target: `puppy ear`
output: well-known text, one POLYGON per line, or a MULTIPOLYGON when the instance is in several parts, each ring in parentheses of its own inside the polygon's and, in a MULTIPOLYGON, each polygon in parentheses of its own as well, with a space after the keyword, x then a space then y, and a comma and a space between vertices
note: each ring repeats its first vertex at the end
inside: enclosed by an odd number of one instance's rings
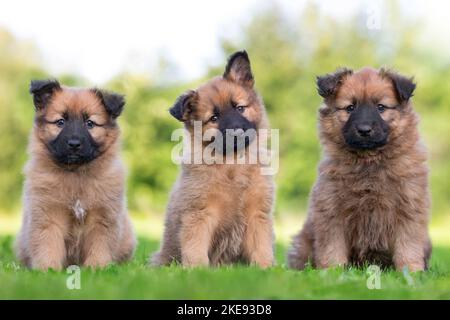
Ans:
POLYGON ((30 84, 29 92, 33 95, 33 102, 36 109, 37 110, 43 109, 49 102, 54 92, 62 89, 58 81, 54 79, 48 79, 44 80, 32 80, 30 84))
POLYGON ((224 78, 250 88, 254 86, 254 80, 251 69, 250 62, 247 52, 245 50, 239 51, 231 55, 228 60, 223 77, 224 78))
POLYGON ((342 82, 347 75, 350 75, 354 72, 350 69, 345 68, 337 70, 334 74, 328 74, 321 76, 317 76, 317 87, 319 95, 326 99, 336 94, 337 90, 342 83, 342 82))
POLYGON ((125 98, 123 95, 95 88, 93 90, 96 95, 101 101, 109 115, 114 119, 118 117, 122 112, 125 104, 125 98))
POLYGON ((405 77, 395 72, 387 70, 381 69, 380 71, 381 75, 389 78, 392 82, 398 98, 401 103, 406 102, 411 98, 416 87, 412 77, 410 78, 405 77))
POLYGON ((189 115, 192 111, 197 98, 197 92, 193 90, 190 90, 178 97, 176 101, 173 106, 169 109, 170 114, 178 120, 183 122, 188 120, 189 115))

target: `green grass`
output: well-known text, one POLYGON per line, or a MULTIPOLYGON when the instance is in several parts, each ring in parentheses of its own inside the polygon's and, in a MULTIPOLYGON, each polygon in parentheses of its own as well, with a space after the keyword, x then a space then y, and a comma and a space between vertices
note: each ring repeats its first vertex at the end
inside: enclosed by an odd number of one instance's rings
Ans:
POLYGON ((309 269, 300 272, 287 269, 284 264, 285 247, 277 245, 277 254, 278 266, 264 271, 254 267, 240 266, 213 268, 185 269, 179 266, 160 268, 147 268, 145 263, 149 254, 157 249, 159 243, 142 237, 134 260, 127 264, 109 267, 103 270, 93 270, 81 269, 81 290, 70 290, 66 288, 67 273, 51 271, 47 273, 27 270, 19 266, 12 252, 13 237, 1 237, 0 242, 0 299, 413 299, 450 299, 450 247, 435 247, 430 271, 422 273, 412 274, 413 285, 405 279, 402 273, 388 271, 381 273, 381 290, 369 290, 366 285, 368 275, 366 269, 339 269, 319 270, 309 269))

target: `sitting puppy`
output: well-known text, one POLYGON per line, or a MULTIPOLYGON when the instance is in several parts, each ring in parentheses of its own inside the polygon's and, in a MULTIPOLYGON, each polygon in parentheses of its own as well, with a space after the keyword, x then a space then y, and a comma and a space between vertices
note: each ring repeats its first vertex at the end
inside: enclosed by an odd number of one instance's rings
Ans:
POLYGON ((238 262, 255 264, 261 267, 270 267, 273 263, 273 231, 271 214, 273 199, 273 185, 272 176, 261 174, 261 163, 220 163, 220 161, 208 163, 207 157, 201 158, 213 141, 216 147, 211 153, 216 156, 225 156, 235 160, 239 155, 248 154, 250 149, 256 145, 260 134, 258 130, 268 126, 264 107, 254 88, 254 81, 247 52, 236 52, 230 57, 223 76, 214 78, 196 90, 190 91, 180 96, 170 111, 173 116, 184 124, 188 138, 187 145, 195 146, 187 155, 192 162, 182 164, 182 171, 172 191, 166 214, 165 231, 160 251, 152 257, 151 263, 155 265, 167 265, 173 262, 180 262, 185 266, 202 266, 228 264, 238 262), (244 138, 242 143, 230 142, 229 129, 244 138), (200 126, 200 137, 194 132, 196 124, 200 126), (193 160, 200 152, 200 162, 193 160), (200 148, 195 150, 197 142, 200 148), (226 137, 223 141, 218 137, 226 137), (214 131, 214 135, 207 134, 214 131))
POLYGON ((288 256, 290 267, 300 269, 310 260, 313 266, 320 268, 349 264, 360 265, 375 263, 385 267, 393 266, 400 271, 407 266, 409 271, 426 270, 431 252, 431 245, 428 234, 429 206, 429 196, 427 179, 426 152, 420 140, 417 128, 418 118, 412 107, 411 100, 415 86, 411 80, 390 71, 364 68, 356 73, 346 69, 317 78, 318 93, 325 99, 320 111, 319 131, 325 154, 319 168, 319 176, 311 194, 309 214, 302 231, 295 237, 288 256))
POLYGON ((135 238, 126 208, 124 180, 125 176, 124 169, 120 159, 119 129, 116 120, 124 107, 124 96, 95 89, 80 89, 64 87, 54 80, 31 81, 30 91, 33 97, 36 114, 29 146, 30 159, 25 167, 24 204, 23 224, 16 244, 17 254, 20 261, 30 268, 43 270, 52 269, 58 270, 70 264, 78 264, 90 267, 103 267, 113 262, 126 260, 132 257, 135 245, 135 238))

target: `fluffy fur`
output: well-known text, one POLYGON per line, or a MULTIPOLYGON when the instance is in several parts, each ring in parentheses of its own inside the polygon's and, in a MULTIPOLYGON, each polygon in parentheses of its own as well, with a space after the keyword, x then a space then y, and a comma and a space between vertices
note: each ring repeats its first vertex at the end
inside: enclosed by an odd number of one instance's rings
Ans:
POLYGON ((127 260, 132 256, 135 245, 135 238, 131 223, 127 214, 124 183, 125 177, 124 167, 119 157, 120 150, 119 129, 116 120, 124 104, 123 96, 95 89, 79 89, 60 86, 56 80, 32 81, 31 91, 36 109, 35 123, 30 137, 29 150, 30 158, 25 168, 25 179, 23 199, 24 208, 22 229, 17 239, 16 248, 18 257, 22 263, 31 268, 45 270, 51 268, 57 270, 71 264, 76 264, 91 267, 103 267, 113 262, 127 260), (80 139, 81 146, 72 152, 64 144, 69 141, 80 139), (84 158, 76 156, 90 142, 89 157, 84 158), (54 145, 55 141, 65 135, 60 144, 54 145), (86 135, 81 139, 81 131, 86 135))
MULTIPOLYGON (((172 190, 166 214, 165 230, 160 251, 152 257, 151 263, 155 265, 166 265, 177 261, 185 266, 209 266, 239 262, 255 264, 265 268, 273 265, 273 231, 272 222, 273 184, 272 177, 261 175, 259 164, 203 164, 183 164, 181 173, 172 190)), ((268 128, 264 106, 253 87, 254 82, 246 52, 238 52, 231 56, 223 76, 214 78, 196 90, 189 91, 180 97, 170 111, 174 117, 183 122, 192 139, 194 139, 193 121, 203 122, 202 130, 227 128, 237 126, 260 128, 268 128), (228 118, 222 122, 221 116, 228 118), (216 113, 220 118, 214 119, 216 113)))
POLYGON ((324 103, 320 109, 319 130, 324 153, 319 168, 319 175, 311 193, 309 213, 303 229, 294 239, 288 255, 288 263, 291 268, 303 269, 309 260, 314 267, 323 268, 340 265, 376 263, 386 267, 392 266, 401 271, 405 266, 411 271, 426 270, 431 252, 431 245, 428 233, 429 210, 428 171, 426 164, 427 154, 417 131, 418 117, 412 106, 411 99, 415 86, 412 80, 390 71, 364 68, 356 73, 346 69, 318 78, 319 94, 324 97, 324 103), (349 145, 344 136, 344 127, 351 127, 351 112, 360 107, 376 109, 387 127, 387 140, 376 147, 358 148, 349 145))

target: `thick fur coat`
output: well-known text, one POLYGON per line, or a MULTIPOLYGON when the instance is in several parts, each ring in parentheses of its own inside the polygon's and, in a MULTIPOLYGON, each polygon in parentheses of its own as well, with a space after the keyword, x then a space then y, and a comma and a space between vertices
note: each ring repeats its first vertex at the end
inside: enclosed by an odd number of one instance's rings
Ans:
POLYGON ((119 129, 116 120, 124 105, 123 97, 95 89, 79 89, 60 86, 57 81, 33 81, 31 87, 36 109, 36 117, 30 140, 29 149, 30 158, 25 168, 25 179, 23 199, 24 210, 22 227, 16 243, 17 254, 20 261, 30 268, 45 270, 50 268, 58 270, 68 265, 74 264, 92 267, 103 267, 113 262, 126 260, 132 257, 136 241, 130 220, 127 213, 125 195, 125 172, 120 157, 119 129))
MULTIPOLYGON (((166 215, 165 229, 160 251, 152 257, 151 262, 155 265, 167 265, 175 261, 186 266, 210 266, 240 262, 254 264, 263 267, 269 267, 274 263, 273 245, 274 239, 272 221, 272 210, 274 191, 272 176, 261 174, 261 167, 259 163, 254 164, 184 163, 171 193, 166 215)), ((223 77, 214 78, 196 90, 189 91, 180 97, 170 111, 172 115, 185 124, 185 128, 191 139, 195 139, 193 124, 195 120, 202 124, 202 135, 209 129, 227 129, 268 128, 264 106, 253 87, 254 82, 246 52, 238 52, 230 58, 223 77)), ((200 152, 204 151, 206 141, 202 146, 200 152)), ((244 148, 244 154, 249 150, 244 148)), ((188 157, 194 156, 194 151, 188 157)), ((256 143, 256 139, 249 144, 256 143)))
POLYGON ((357 72, 346 69, 318 78, 319 93, 325 98, 320 111, 319 126, 320 138, 323 148, 323 158, 320 164, 318 177, 311 193, 309 213, 303 229, 294 239, 288 255, 289 267, 301 269, 309 262, 319 268, 350 264, 361 265, 375 263, 386 267, 393 266, 399 270, 419 271, 427 268, 431 250, 428 227, 430 205, 428 183, 427 153, 421 141, 417 127, 418 119, 410 100, 416 85, 411 80, 390 71, 365 68, 357 72), (375 111, 379 113, 378 127, 372 122, 359 123, 359 141, 352 133, 352 121, 358 117, 351 115, 360 108, 365 108, 365 115, 375 111), (371 144, 368 137, 378 128, 379 133, 374 132, 371 144))

